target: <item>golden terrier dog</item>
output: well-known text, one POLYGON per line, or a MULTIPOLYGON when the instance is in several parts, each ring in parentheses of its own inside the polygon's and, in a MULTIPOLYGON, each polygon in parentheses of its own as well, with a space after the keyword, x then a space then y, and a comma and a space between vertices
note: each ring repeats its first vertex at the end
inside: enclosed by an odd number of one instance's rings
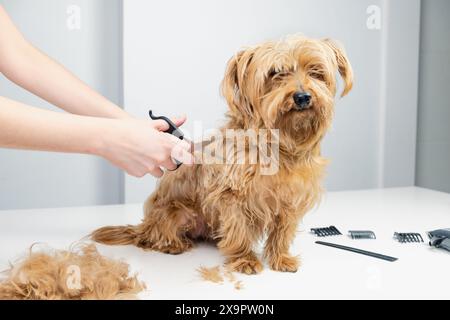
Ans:
MULTIPOLYGON (((262 164, 247 161, 207 164, 203 163, 180 167, 177 171, 165 173, 156 190, 147 200, 144 207, 145 215, 141 224, 134 226, 105 227, 92 232, 92 239, 100 243, 118 245, 132 244, 142 248, 173 254, 179 254, 191 248, 196 239, 214 240, 226 259, 229 270, 252 274, 262 271, 263 265, 254 250, 257 243, 266 236, 263 255, 271 269, 286 272, 296 272, 299 265, 298 257, 289 254, 289 248, 295 237, 298 224, 301 218, 318 203, 322 192, 321 183, 327 161, 321 156, 320 147, 321 141, 332 122, 336 89, 336 77, 338 72, 343 80, 343 97, 352 89, 353 73, 344 49, 331 39, 312 39, 298 35, 288 37, 276 42, 267 42, 241 50, 228 63, 222 86, 222 93, 229 107, 226 124, 220 129, 223 139, 216 139, 208 145, 221 144, 228 139, 226 133, 231 130, 245 131, 252 130, 256 132, 271 130, 277 133, 267 140, 267 144, 277 147, 277 171, 271 174, 262 174, 262 164)), ((246 140, 244 150, 267 148, 246 140)), ((223 154, 226 160, 240 151, 227 147, 223 154)))

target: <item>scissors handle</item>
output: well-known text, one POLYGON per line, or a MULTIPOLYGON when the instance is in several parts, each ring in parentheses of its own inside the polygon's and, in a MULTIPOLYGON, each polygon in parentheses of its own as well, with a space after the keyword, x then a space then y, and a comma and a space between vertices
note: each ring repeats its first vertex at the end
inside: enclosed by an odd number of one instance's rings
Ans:
POLYGON ((175 136, 181 140, 184 140, 184 134, 168 117, 162 116, 154 116, 152 110, 149 110, 149 115, 152 120, 162 120, 169 124, 169 129, 164 132, 171 134, 175 136))
MULTIPOLYGON (((184 134, 168 117, 162 116, 154 116, 152 110, 149 110, 149 115, 152 120, 162 120, 166 122, 169 126, 169 129, 164 132, 171 134, 181 140, 184 140, 184 134)), ((174 160, 176 165, 177 165, 176 169, 172 170, 168 170, 171 171, 176 171, 182 164, 181 162, 175 159, 172 160, 174 160)))

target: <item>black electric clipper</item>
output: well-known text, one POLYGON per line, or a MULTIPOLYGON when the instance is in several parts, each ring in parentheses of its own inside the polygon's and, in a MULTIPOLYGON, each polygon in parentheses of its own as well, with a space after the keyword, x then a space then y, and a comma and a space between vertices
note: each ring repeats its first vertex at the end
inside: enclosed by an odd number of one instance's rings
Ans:
MULTIPOLYGON (((166 122, 169 126, 169 129, 164 132, 171 134, 181 140, 185 140, 184 135, 184 134, 168 117, 162 116, 154 116, 151 109, 150 111, 149 109, 149 115, 152 120, 162 120, 166 122)), ((181 162, 175 159, 173 159, 176 165, 177 165, 176 169, 172 170, 168 170, 170 171, 174 171, 178 169, 182 164, 181 162)))
POLYGON ((441 248, 450 251, 450 228, 448 229, 442 229, 431 231, 427 233, 430 239, 429 245, 437 248, 441 248))

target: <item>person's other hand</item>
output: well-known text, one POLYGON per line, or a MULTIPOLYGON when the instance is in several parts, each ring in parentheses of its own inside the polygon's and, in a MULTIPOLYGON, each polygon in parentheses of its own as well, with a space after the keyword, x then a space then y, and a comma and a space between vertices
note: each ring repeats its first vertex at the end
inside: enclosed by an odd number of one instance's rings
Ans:
MULTIPOLYGON (((100 138, 100 142, 94 153, 106 159, 129 174, 136 177, 141 177, 149 173, 156 177, 161 177, 163 174, 161 167, 170 170, 174 170, 177 166, 174 161, 172 155, 176 154, 177 160, 187 165, 193 164, 194 159, 190 152, 191 147, 190 144, 171 135, 163 132, 169 129, 168 124, 162 120, 115 119, 106 121, 100 138)), ((186 120, 186 117, 171 119, 177 126, 181 126, 186 120)))

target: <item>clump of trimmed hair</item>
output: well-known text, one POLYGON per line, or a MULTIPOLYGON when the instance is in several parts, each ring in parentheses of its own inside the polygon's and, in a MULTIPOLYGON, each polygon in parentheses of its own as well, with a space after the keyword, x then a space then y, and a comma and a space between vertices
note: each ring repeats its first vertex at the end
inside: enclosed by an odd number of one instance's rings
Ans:
POLYGON ((46 252, 34 252, 32 246, 27 256, 21 259, 4 272, 7 276, 0 280, 0 299, 8 300, 82 300, 103 299, 107 300, 124 299, 137 299, 137 294, 146 288, 145 284, 137 279, 137 275, 130 276, 128 264, 122 261, 114 260, 101 255, 94 244, 80 244, 69 250, 50 250, 46 252))
POLYGON ((228 268, 224 267, 223 269, 219 266, 210 267, 210 268, 204 266, 200 266, 197 270, 202 280, 219 284, 223 284, 225 279, 229 282, 233 284, 234 288, 237 290, 242 290, 244 287, 243 282, 237 279, 234 273, 228 268))
POLYGON ((221 274, 220 266, 213 267, 209 268, 202 266, 200 266, 197 270, 204 281, 207 281, 215 283, 223 283, 224 278, 221 274))

